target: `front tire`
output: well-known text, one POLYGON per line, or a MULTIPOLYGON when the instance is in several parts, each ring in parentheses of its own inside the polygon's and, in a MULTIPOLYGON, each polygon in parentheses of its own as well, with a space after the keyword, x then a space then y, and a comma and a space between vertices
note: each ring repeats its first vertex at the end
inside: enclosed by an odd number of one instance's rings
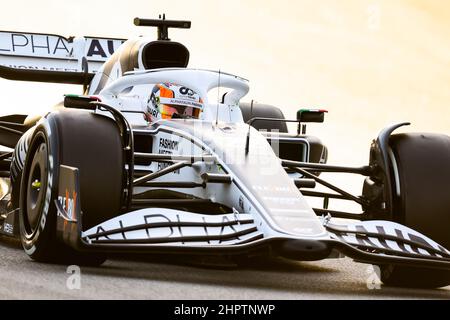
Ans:
POLYGON ((59 168, 62 164, 78 168, 80 173, 80 196, 84 230, 118 215, 121 209, 124 161, 120 135, 115 123, 109 118, 84 111, 74 110, 66 110, 50 114, 41 124, 37 126, 29 146, 22 174, 19 204, 20 236, 24 250, 33 260, 45 262, 86 265, 99 265, 105 261, 106 257, 101 254, 90 254, 78 252, 59 241, 56 236, 56 211, 55 201, 58 196, 59 168))
MULTIPOLYGON (((394 196, 393 219, 398 222, 422 233, 450 250, 450 198, 448 193, 450 185, 450 137, 445 135, 421 133, 394 134, 390 139, 390 144, 398 170, 398 176, 400 191, 400 196, 394 196)), ((392 265, 381 266, 381 279, 384 284, 394 286, 424 288, 436 288, 450 285, 450 271, 445 270, 425 269, 392 265)), ((395 185, 392 190, 396 190, 395 185)))

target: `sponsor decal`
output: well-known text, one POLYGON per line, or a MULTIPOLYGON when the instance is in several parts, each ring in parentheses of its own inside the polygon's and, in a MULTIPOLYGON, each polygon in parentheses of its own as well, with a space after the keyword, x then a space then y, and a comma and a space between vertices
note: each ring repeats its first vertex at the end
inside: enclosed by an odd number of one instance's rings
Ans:
POLYGON ((413 230, 407 228, 397 224, 383 221, 384 226, 367 223, 359 225, 352 224, 345 227, 333 225, 327 222, 325 225, 331 233, 331 235, 344 242, 355 245, 371 248, 375 248, 391 250, 409 254, 424 255, 434 257, 441 254, 438 251, 448 255, 448 251, 424 236, 418 234, 414 234, 413 230), (409 241, 413 241, 424 246, 419 249, 419 247, 406 243, 409 241), (366 235, 372 233, 377 235, 366 235))
POLYGON ((192 96, 196 93, 193 90, 185 87, 181 87, 179 90, 180 94, 185 95, 192 96))
POLYGON ((155 118, 156 119, 157 119, 159 115, 159 112, 157 108, 151 107, 147 107, 147 111, 144 116, 144 119, 148 122, 153 122, 155 118))
MULTIPOLYGON (((186 99, 170 98, 160 98, 159 101, 160 103, 170 105, 186 106, 191 107, 202 108, 203 105, 200 103, 195 101, 191 101, 186 99)), ((191 97, 187 97, 185 98, 189 98, 191 97)))
POLYGON ((146 119, 149 122, 151 122, 158 118, 159 114, 159 109, 158 111, 157 105, 159 102, 159 97, 156 97, 154 93, 152 93, 149 97, 147 101, 147 112, 145 113, 146 119))
MULTIPOLYGON (((73 38, 69 40, 63 37, 55 35, 20 33, 0 32, 0 54, 22 55, 47 57, 52 58, 57 58, 73 56, 74 50, 74 43, 73 38)), ((112 55, 125 40, 118 39, 85 38, 85 52, 87 57, 100 59, 103 61, 112 55)))
POLYGON ((54 71, 71 72, 75 72, 80 71, 76 68, 54 67, 37 66, 27 65, 22 65, 6 64, 2 64, 3 66, 16 69, 24 69, 33 70, 50 71, 54 71))
POLYGON ((67 214, 67 215, 70 219, 74 219, 76 211, 75 212, 76 208, 77 194, 74 190, 71 194, 67 188, 65 191, 65 196, 58 196, 58 201, 61 205, 64 210, 67 214))
POLYGON ((16 33, 0 32, 0 53, 11 53, 32 55, 59 56, 62 54, 66 56, 72 53, 72 46, 68 41, 68 40, 62 37, 50 35, 31 34, 21 33, 16 33))
MULTIPOLYGON (((161 238, 180 238, 180 242, 183 242, 183 228, 179 224, 182 220, 178 214, 172 217, 161 214, 147 214, 142 217, 142 223, 149 226, 145 230, 145 234, 148 239, 161 238), (150 226, 153 224, 157 224, 159 223, 167 223, 167 226, 150 226)), ((233 240, 242 240, 238 233, 241 229, 238 230, 236 226, 230 223, 235 219, 225 216, 221 217, 221 223, 220 230, 215 232, 210 230, 204 217, 201 217, 205 223, 205 226, 201 226, 197 228, 198 232, 195 236, 202 236, 209 237, 215 235, 221 236, 230 234, 237 234, 232 237, 230 237, 225 240, 213 240, 220 244, 225 241, 233 240)), ((107 228, 105 225, 100 225, 95 228, 95 233, 89 235, 88 238, 98 240, 103 238, 110 240, 112 239, 106 235, 96 236, 96 234, 106 232, 111 229, 111 225, 107 228)), ((126 221, 118 220, 117 222, 119 230, 127 226, 126 221)), ((123 240, 128 240, 125 232, 118 231, 116 235, 120 235, 123 240)), ((212 240, 205 239, 206 242, 211 243, 212 240)), ((117 241, 117 236, 113 238, 117 241)), ((112 227, 112 229, 116 229, 117 227, 112 227)), ((211 227, 213 229, 219 227, 211 227)))
MULTIPOLYGON (((158 153, 161 154, 173 154, 174 152, 179 150, 179 141, 174 140, 167 138, 160 138, 159 141, 159 149, 158 153)), ((164 169, 165 168, 171 165, 170 163, 165 163, 162 162, 158 163, 158 170, 164 169)), ((180 174, 180 169, 173 171, 173 173, 178 174, 180 174)))
POLYGON ((105 49, 102 45, 101 40, 97 39, 89 39, 88 44, 90 40, 90 44, 88 45, 87 56, 88 57, 101 56, 99 57, 106 58, 110 56, 115 52, 114 41, 112 40, 106 40, 106 47, 105 49))
MULTIPOLYGON (((43 231, 46 223, 46 219, 50 205, 51 195, 53 184, 53 175, 54 161, 53 157, 50 153, 49 155, 48 168, 48 173, 46 195, 44 204, 43 209, 43 213, 41 217, 40 226, 43 231)), ((48 131, 48 135, 50 138, 50 131, 48 131)))
POLYGON ((178 150, 178 146, 179 142, 177 141, 165 138, 160 138, 159 145, 160 149, 168 150, 172 151, 173 150, 178 150))

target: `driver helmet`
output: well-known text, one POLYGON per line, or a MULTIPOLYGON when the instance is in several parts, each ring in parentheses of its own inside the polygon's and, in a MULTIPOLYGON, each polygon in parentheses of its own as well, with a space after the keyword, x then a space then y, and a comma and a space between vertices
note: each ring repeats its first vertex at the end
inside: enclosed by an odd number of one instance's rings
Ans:
POLYGON ((160 119, 189 118, 198 119, 203 108, 203 99, 193 90, 184 86, 172 83, 161 83, 154 86, 147 103, 145 118, 148 122, 153 122, 160 119))

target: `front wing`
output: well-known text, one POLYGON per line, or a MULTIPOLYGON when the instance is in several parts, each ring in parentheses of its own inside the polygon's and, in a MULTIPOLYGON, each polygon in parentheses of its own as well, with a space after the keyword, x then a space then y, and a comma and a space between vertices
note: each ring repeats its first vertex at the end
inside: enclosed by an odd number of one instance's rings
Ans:
POLYGON ((55 204, 57 208, 57 234, 59 239, 75 249, 82 251, 115 252, 172 253, 221 255, 247 254, 254 251, 263 250, 272 254, 302 260, 315 260, 342 255, 348 256, 359 262, 374 264, 394 264, 428 268, 450 269, 450 252, 432 240, 416 231, 399 224, 388 221, 368 221, 345 224, 332 223, 328 217, 323 217, 323 223, 328 233, 328 237, 317 239, 307 239, 281 232, 264 232, 260 225, 256 224, 251 213, 231 213, 210 215, 163 208, 148 208, 126 213, 83 231, 78 179, 78 169, 66 166, 60 166, 59 196, 55 204))

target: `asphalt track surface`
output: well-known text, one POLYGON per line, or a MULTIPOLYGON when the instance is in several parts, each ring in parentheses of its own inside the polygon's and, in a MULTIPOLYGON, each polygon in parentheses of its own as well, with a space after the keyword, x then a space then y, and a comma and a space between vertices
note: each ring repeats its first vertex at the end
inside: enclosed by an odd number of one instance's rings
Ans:
POLYGON ((66 284, 70 276, 67 272, 67 266, 38 263, 30 260, 23 251, 18 242, 0 238, 0 299, 259 299, 438 299, 450 299, 450 287, 436 290, 424 290, 382 287, 378 289, 369 289, 367 284, 373 275, 367 265, 355 263, 348 259, 331 260, 316 262, 294 262, 282 260, 254 261, 238 268, 228 267, 215 268, 200 266, 197 259, 185 260, 160 257, 143 258, 133 257, 116 257, 107 261, 100 267, 81 267, 80 289, 69 289, 66 284))

